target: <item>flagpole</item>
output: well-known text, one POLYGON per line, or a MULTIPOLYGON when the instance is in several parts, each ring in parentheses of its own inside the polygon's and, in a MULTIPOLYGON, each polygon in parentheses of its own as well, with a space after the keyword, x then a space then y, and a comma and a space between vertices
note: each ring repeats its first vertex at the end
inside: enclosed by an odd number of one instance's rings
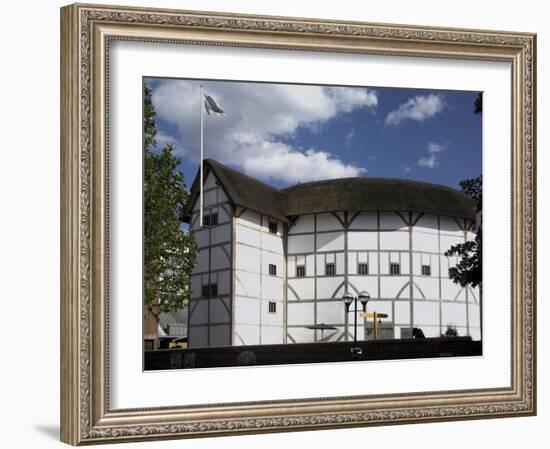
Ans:
POLYGON ((201 228, 203 225, 203 166, 204 150, 203 146, 204 138, 204 123, 203 90, 203 86, 201 83, 200 88, 200 98, 199 105, 201 113, 200 114, 200 215, 199 222, 201 228))

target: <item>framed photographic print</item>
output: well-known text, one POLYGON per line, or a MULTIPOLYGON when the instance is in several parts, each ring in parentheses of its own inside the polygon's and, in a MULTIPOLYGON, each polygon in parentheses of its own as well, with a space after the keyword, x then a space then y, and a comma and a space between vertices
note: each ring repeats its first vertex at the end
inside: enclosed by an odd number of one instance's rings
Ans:
POLYGON ((62 8, 62 250, 62 441, 78 444, 529 415, 536 413, 535 270, 535 38, 534 34, 105 6, 73 5, 62 8))

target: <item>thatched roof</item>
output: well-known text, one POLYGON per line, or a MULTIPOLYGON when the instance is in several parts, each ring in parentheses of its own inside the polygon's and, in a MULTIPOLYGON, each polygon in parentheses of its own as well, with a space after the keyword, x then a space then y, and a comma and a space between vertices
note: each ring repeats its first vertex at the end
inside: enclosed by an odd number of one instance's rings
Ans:
MULTIPOLYGON (((475 202, 458 190, 445 186, 403 179, 362 177, 337 179, 299 184, 280 190, 252 178, 211 159, 206 159, 204 163, 205 173, 212 170, 232 203, 264 214, 285 221, 292 216, 323 212, 342 211, 413 211, 462 218, 475 219, 475 202)), ((198 197, 198 174, 193 184, 189 203, 188 214, 198 197)))
POLYGON ((285 213, 290 216, 318 212, 328 212, 340 210, 355 211, 413 211, 448 216, 475 219, 475 202, 458 190, 445 186, 409 180, 386 178, 357 177, 314 182, 296 185, 283 190, 286 198, 285 213))
MULTIPOLYGON (((284 196, 280 190, 266 184, 211 159, 204 159, 204 175, 206 180, 207 173, 212 172, 216 177, 232 203, 284 221, 288 221, 284 211, 284 196)), ((197 173, 191 189, 191 193, 187 213, 188 217, 195 202, 198 198, 199 192, 199 174, 197 173)))

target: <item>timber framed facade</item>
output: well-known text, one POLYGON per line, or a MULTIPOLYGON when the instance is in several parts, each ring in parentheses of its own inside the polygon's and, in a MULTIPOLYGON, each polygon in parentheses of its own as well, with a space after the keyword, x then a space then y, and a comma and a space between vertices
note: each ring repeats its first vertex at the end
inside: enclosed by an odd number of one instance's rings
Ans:
MULTIPOLYGON (((426 337, 438 337, 450 326, 457 329, 459 335, 480 339, 480 289, 456 285, 449 277, 449 269, 457 264, 457 258, 443 255, 452 245, 474 239, 476 223, 473 201, 458 191, 447 187, 413 181, 376 178, 352 178, 306 183, 279 190, 207 158, 204 162, 204 208, 205 226, 199 227, 198 179, 193 184, 187 216, 199 248, 197 264, 192 274, 188 329, 189 347, 297 343, 349 340, 353 331, 345 328, 346 317, 341 298, 347 290, 355 295, 365 289, 371 297, 366 310, 388 315, 381 325, 381 338, 410 338, 414 327, 421 328, 426 337), (324 331, 308 328, 321 323, 336 329, 324 331)), ((372 339, 372 322, 362 319, 358 339, 372 339)), ((347 321, 353 323, 353 311, 347 321)))

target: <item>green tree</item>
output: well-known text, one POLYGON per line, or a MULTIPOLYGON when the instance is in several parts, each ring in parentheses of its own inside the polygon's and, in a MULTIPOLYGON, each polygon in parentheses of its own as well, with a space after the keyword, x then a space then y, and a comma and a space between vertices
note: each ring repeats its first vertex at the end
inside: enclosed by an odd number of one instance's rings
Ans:
POLYGON ((458 331, 454 325, 452 325, 448 324, 446 329, 444 333, 443 332, 442 337, 455 337, 459 336, 458 331))
MULTIPOLYGON (((453 282, 457 283, 464 287, 468 285, 475 287, 480 286, 482 281, 482 225, 479 223, 475 239, 467 242, 451 246, 451 248, 445 252, 445 256, 459 256, 459 261, 457 266, 449 269, 449 275, 453 282)), ((476 212, 481 218, 482 204, 482 176, 472 179, 468 179, 460 181, 460 185, 463 192, 476 201, 476 212)))
POLYGON ((160 152, 156 151, 156 133, 155 110, 151 98, 151 89, 145 84, 144 91, 144 297, 145 306, 158 318, 160 313, 183 308, 188 302, 190 290, 190 278, 191 272, 196 263, 197 249, 193 233, 183 229, 181 220, 189 195, 184 182, 183 174, 178 170, 180 159, 173 154, 173 145, 166 145, 160 152))

